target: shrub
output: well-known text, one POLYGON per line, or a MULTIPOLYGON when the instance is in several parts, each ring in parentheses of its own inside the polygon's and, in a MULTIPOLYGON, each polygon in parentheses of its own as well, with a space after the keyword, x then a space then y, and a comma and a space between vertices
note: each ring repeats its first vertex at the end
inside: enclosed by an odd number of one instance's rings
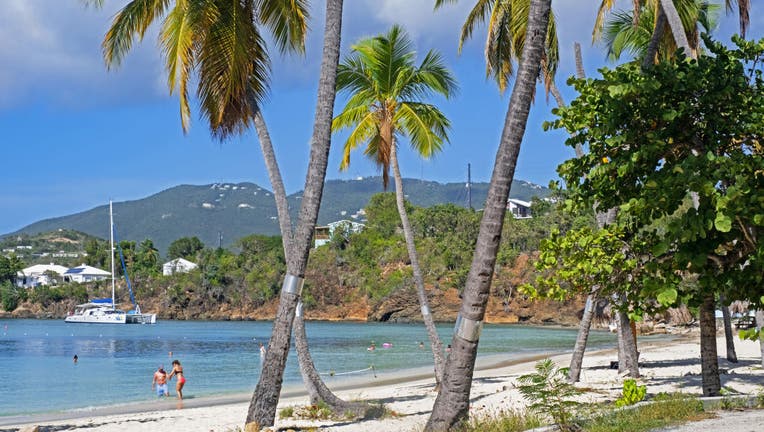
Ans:
POLYGON ((558 368, 549 358, 535 364, 536 372, 518 377, 520 384, 518 388, 522 395, 531 402, 530 409, 542 415, 549 415, 562 431, 570 431, 575 429, 572 420, 574 414, 574 410, 578 407, 579 403, 571 399, 581 392, 567 380, 568 368, 558 368))
POLYGON ((2 300, 2 305, 4 310, 8 312, 15 310, 18 305, 19 301, 19 289, 8 282, 1 285, 0 288, 0 297, 2 300))
POLYGON ((635 379, 626 379, 624 383, 622 395, 615 403, 617 407, 621 407, 635 404, 645 399, 646 391, 646 386, 637 386, 635 379))

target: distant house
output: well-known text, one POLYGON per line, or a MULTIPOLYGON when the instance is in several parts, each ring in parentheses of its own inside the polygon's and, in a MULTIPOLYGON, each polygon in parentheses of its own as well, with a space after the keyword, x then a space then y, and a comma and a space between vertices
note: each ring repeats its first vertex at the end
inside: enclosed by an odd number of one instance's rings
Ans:
POLYGON ((95 281, 104 280, 110 277, 112 273, 83 264, 81 265, 70 269, 64 273, 64 277, 70 281, 79 283, 95 281))
POLYGON ((317 248, 329 242, 332 236, 337 229, 344 229, 350 233, 359 233, 365 228, 364 224, 348 220, 341 220, 330 223, 325 226, 316 226, 314 233, 314 247, 317 248))
POLYGON ((163 264, 163 275, 167 276, 176 273, 186 273, 198 267, 198 265, 192 262, 182 258, 177 258, 175 259, 163 264))
POLYGON ((517 219, 532 218, 531 209, 531 203, 513 198, 509 198, 507 204, 507 210, 517 219))
POLYGON ((54 275, 61 276, 62 279, 66 277, 64 275, 68 270, 69 268, 51 263, 47 265, 43 264, 34 265, 23 269, 17 273, 16 284, 18 287, 31 288, 41 285, 55 285, 57 281, 54 275))

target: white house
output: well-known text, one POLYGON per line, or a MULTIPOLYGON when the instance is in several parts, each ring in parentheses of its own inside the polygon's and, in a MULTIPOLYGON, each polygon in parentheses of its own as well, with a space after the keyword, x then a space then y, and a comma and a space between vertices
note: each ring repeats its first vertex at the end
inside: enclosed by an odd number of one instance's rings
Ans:
POLYGON ((186 273, 198 267, 198 265, 192 262, 182 258, 177 258, 175 259, 163 264, 163 275, 171 275, 175 273, 186 273))
POLYGON ((531 203, 513 198, 509 198, 507 202, 507 210, 517 219, 531 218, 531 203))
POLYGON ((341 220, 330 223, 325 226, 316 226, 314 233, 314 240, 316 248, 328 243, 334 233, 338 229, 343 229, 350 233, 359 233, 365 228, 364 224, 348 220, 341 220))
POLYGON ((83 264, 72 268, 65 272, 64 275, 69 281, 78 283, 95 281, 104 280, 110 277, 112 273, 83 264))
POLYGON ((38 264, 25 268, 17 273, 16 284, 19 287, 30 288, 42 285, 49 285, 57 283, 53 274, 60 276, 63 280, 65 274, 68 270, 68 268, 63 266, 52 264, 38 264))

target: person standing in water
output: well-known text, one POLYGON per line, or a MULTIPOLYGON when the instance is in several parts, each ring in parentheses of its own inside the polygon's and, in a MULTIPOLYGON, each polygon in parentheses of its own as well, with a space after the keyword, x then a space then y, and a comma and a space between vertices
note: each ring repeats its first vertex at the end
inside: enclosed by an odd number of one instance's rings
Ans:
POLYGON ((261 358, 263 360, 266 354, 266 349, 263 343, 261 341, 259 344, 259 350, 261 358))
POLYGON ((173 365, 173 369, 169 375, 168 380, 175 376, 177 380, 176 386, 176 390, 178 399, 183 399, 182 390, 186 381, 185 376, 184 378, 183 368, 178 360, 173 360, 172 365, 173 365))
POLYGON ((152 383, 152 390, 156 387, 157 396, 160 397, 165 396, 169 396, 168 388, 167 383, 167 374, 162 365, 160 365, 155 373, 154 372, 152 383))

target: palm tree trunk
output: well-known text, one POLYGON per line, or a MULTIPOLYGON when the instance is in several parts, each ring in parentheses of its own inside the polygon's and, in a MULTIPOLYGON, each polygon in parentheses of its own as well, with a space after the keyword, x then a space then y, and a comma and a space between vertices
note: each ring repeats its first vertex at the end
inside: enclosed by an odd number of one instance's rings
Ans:
POLYGON ((344 401, 336 396, 326 385, 321 378, 314 365, 307 343, 307 338, 302 311, 302 301, 297 306, 293 327, 295 338, 295 346, 297 353, 300 366, 300 371, 307 390, 309 395, 311 405, 314 405, 321 401, 330 406, 335 413, 342 415, 349 413, 359 416, 363 415, 366 405, 362 403, 351 403, 344 401))
POLYGON ((704 396, 719 396, 721 387, 718 366, 718 359, 716 338, 715 297, 713 292, 709 292, 703 295, 702 304, 700 310, 700 335, 702 387, 704 396))
POLYGON ((392 168, 396 189, 396 201, 402 225, 412 269, 418 298, 424 323, 428 334, 433 355, 436 381, 436 387, 439 387, 442 379, 444 365, 443 350, 443 346, 437 331, 429 306, 421 269, 419 263, 412 228, 405 208, 404 197, 403 183, 397 159, 397 145, 394 138, 391 143, 390 158, 390 164, 392 168))
POLYGON ((262 154, 264 159, 275 199, 284 252, 286 257, 291 255, 293 231, 286 193, 268 129, 265 121, 259 108, 255 113, 253 121, 260 145, 262 154))
POLYGON ((447 360, 443 380, 425 431, 446 431, 468 416, 469 398, 480 332, 490 289, 506 211, 507 201, 525 129, 539 71, 549 17, 551 0, 532 0, 530 6, 526 40, 511 97, 486 201, 475 252, 463 294, 463 300, 456 326, 452 344, 452 351, 447 360))
POLYGON ((579 326, 579 330, 573 352, 570 365, 568 378, 570 382, 578 382, 580 378, 582 363, 590 331, 591 323, 594 315, 595 303, 597 299, 595 293, 598 287, 594 287, 591 294, 588 295, 582 319, 579 326))
POLYGON ((721 309, 723 318, 725 334, 726 348, 727 351, 726 356, 727 360, 733 363, 737 363, 738 361, 734 344, 734 337, 731 322, 730 311, 728 306, 724 304, 725 301, 724 296, 720 296, 721 309))
POLYGON ((628 370, 630 377, 635 378, 640 377, 638 365, 638 354, 636 345, 635 336, 632 330, 631 323, 627 313, 618 310, 616 313, 618 321, 619 347, 622 348, 622 353, 619 353, 619 373, 628 370))
POLYGON ((672 32, 677 47, 685 49, 684 50, 685 55, 692 58, 696 57, 693 50, 690 47, 683 24, 676 8, 673 0, 660 0, 660 8, 665 13, 668 25, 672 32))
POLYGON ((654 29, 644 57, 642 61, 642 68, 645 69, 651 66, 655 63, 661 39, 665 31, 666 25, 668 24, 666 15, 661 7, 659 7, 654 29))
POLYGON ((322 195, 331 140, 331 124, 336 91, 336 75, 339 58, 343 0, 327 0, 325 33, 316 109, 308 170, 299 218, 299 223, 292 242, 292 249, 290 255, 286 257, 287 270, 269 344, 260 378, 251 400, 246 421, 246 431, 274 425, 277 404, 283 381, 283 374, 291 340, 291 333, 296 307, 299 300, 309 253, 322 195))
MULTIPOLYGON (((298 362, 303 380, 311 399, 311 405, 323 400, 335 413, 353 412, 359 415, 363 410, 362 405, 352 405, 341 400, 327 387, 317 372, 310 354, 301 312, 301 302, 297 307, 297 311, 293 326, 298 362)), ((291 255, 292 247, 292 227, 284 185, 267 126, 260 110, 256 110, 254 117, 254 124, 258 137, 275 198, 285 257, 291 255)))
POLYGON ((579 79, 583 79, 586 77, 584 68, 583 63, 581 48, 580 44, 578 42, 574 42, 574 50, 576 70, 576 77, 579 79))
POLYGON ((761 366, 764 367, 764 309, 757 310, 755 315, 757 326, 759 333, 759 337, 761 357, 761 366))

